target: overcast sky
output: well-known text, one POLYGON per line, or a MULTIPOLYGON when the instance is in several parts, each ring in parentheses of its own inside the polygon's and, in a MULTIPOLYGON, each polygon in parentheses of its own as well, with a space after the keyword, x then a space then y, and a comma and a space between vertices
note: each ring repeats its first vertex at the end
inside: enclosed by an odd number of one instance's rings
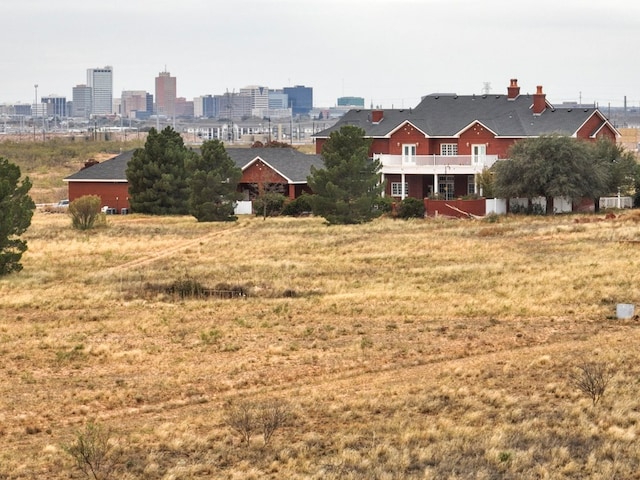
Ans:
POLYGON ((37 83, 38 97, 54 93, 71 99, 73 85, 86 83, 86 69, 111 65, 114 69, 114 98, 124 90, 146 90, 154 95, 154 77, 166 68, 177 80, 178 96, 189 98, 205 94, 220 94, 253 84, 274 88, 296 85, 313 86, 315 106, 334 106, 339 96, 364 96, 366 105, 401 108, 415 106, 423 95, 436 92, 466 94, 481 93, 487 81, 493 94, 504 94, 511 78, 518 78, 522 93, 532 92, 541 84, 550 102, 557 104, 567 101, 597 102, 601 107, 622 105, 626 94, 628 105, 640 108, 640 3, 636 0, 521 0, 147 0, 0 0, 0 102, 33 102, 37 83))

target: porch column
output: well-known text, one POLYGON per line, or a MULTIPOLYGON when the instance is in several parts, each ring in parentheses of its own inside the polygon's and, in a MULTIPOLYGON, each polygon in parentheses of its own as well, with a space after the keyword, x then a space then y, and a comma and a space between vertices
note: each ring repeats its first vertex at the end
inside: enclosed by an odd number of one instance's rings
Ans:
MULTIPOLYGON (((384 173, 381 173, 380 179, 381 177, 380 184, 384 185, 385 178, 384 173)), ((386 189, 383 189, 381 193, 381 197, 383 197, 383 199, 386 195, 386 189)))
POLYGON ((288 190, 289 198, 291 199, 295 199, 295 185, 293 184, 289 184, 288 186, 288 190))
POLYGON ((405 176, 404 172, 402 173, 401 174, 401 200, 404 200, 405 198, 405 176))
POLYGON ((439 175, 436 173, 434 173, 434 182, 433 191, 434 195, 437 195, 439 192, 438 187, 439 189, 439 175))

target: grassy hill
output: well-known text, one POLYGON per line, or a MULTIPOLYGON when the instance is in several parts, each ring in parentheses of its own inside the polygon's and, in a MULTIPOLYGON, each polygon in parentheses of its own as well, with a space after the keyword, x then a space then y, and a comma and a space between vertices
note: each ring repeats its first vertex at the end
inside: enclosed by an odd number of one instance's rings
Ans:
POLYGON ((634 478, 640 470, 638 380, 640 376, 637 317, 620 321, 615 314, 617 303, 639 303, 640 264, 637 213, 604 220, 604 216, 504 217, 495 222, 434 219, 410 222, 381 219, 367 225, 326 227, 320 218, 242 219, 235 224, 199 224, 189 217, 112 216, 105 228, 86 233, 74 232, 66 215, 37 212, 26 236, 29 244, 21 273, 0 279, 0 391, 0 478, 17 479, 81 477, 66 449, 92 423, 109 432, 109 450, 116 460, 111 478, 180 479, 205 478, 251 479, 634 478), (264 412, 263 405, 279 405, 288 415, 266 446, 259 430, 245 444, 236 430, 239 411, 264 412), (611 375, 602 399, 595 404, 572 380, 582 365, 594 361, 611 375))

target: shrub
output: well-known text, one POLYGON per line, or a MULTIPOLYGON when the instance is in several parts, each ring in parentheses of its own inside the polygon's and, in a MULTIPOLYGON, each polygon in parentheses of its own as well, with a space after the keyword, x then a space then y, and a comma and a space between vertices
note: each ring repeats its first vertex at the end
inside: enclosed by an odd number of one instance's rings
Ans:
POLYGON ((604 393, 611 377, 611 373, 607 365, 597 362, 585 362, 577 367, 577 371, 570 376, 570 381, 572 385, 580 390, 585 394, 591 398, 593 406, 597 403, 604 393))
POLYGON ((309 201, 309 195, 303 194, 297 198, 285 204, 282 210, 282 214, 288 216, 299 216, 312 211, 311 205, 309 201))
POLYGON ((72 226, 77 229, 82 230, 86 230, 94 228, 96 221, 101 214, 100 208, 101 206, 101 198, 96 195, 85 195, 73 201, 69 204, 69 214, 72 220, 72 226))
POLYGON ((85 427, 84 431, 78 432, 75 440, 72 444, 63 446, 63 448, 74 460, 77 466, 86 478, 90 478, 96 480, 106 480, 113 477, 112 475, 119 461, 121 453, 114 443, 111 439, 111 432, 100 425, 90 421, 85 427))
POLYGON ((401 201, 399 205, 397 210, 397 214, 399 218, 407 219, 412 218, 424 218, 425 209, 423 201, 419 199, 411 197, 407 197, 401 201))
POLYGON ((199 297, 203 295, 206 289, 199 281, 188 276, 186 276, 173 282, 167 289, 167 293, 178 295, 181 298, 199 297))
POLYGON ((494 212, 492 212, 484 217, 482 220, 485 223, 496 223, 500 222, 500 216, 494 212))
POLYGON ((230 404, 226 409, 224 421, 232 430, 239 434, 242 442, 248 447, 251 439, 254 433, 261 433, 263 438, 263 447, 269 443, 274 433, 288 422, 291 416, 291 409, 289 403, 280 399, 274 399, 267 401, 258 403, 249 401, 242 401, 236 404, 230 404))
POLYGON ((374 204, 374 208, 383 213, 384 214, 391 213, 393 206, 393 199, 390 197, 379 197, 374 204))
POLYGON ((257 197, 253 202, 253 208, 256 214, 264 217, 271 216, 279 216, 283 210, 286 197, 279 193, 271 192, 267 192, 257 197))

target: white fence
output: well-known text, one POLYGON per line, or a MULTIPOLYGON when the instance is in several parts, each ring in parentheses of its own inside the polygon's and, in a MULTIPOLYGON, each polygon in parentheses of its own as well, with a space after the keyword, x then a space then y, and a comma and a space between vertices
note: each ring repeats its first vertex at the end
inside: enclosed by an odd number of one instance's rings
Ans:
POLYGON ((599 204, 600 209, 625 208, 633 208, 633 201, 632 197, 628 196, 616 196, 614 197, 601 197, 599 204))
POLYGON ((486 215, 493 214, 502 215, 507 213, 507 203, 506 199, 490 198, 485 199, 486 204, 485 209, 486 215))
POLYGON ((250 201, 237 201, 234 210, 234 214, 236 215, 251 214, 253 213, 252 206, 252 202, 250 201))

